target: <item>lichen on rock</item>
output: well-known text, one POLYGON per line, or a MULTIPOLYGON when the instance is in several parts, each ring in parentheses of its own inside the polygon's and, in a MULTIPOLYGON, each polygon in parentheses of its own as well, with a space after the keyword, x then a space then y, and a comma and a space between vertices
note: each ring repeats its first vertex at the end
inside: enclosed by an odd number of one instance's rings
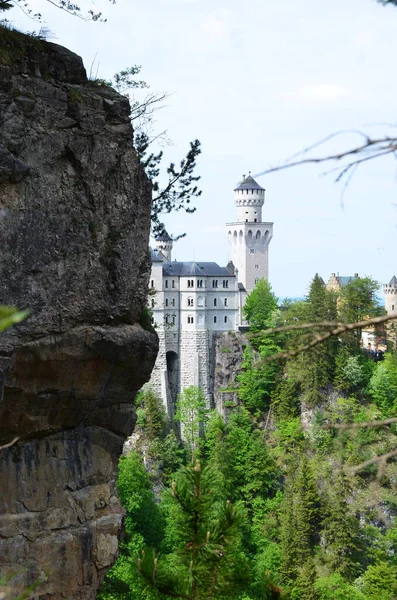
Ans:
POLYGON ((135 422, 134 399, 137 390, 148 380, 157 352, 157 335, 139 323, 145 305, 150 266, 148 248, 152 189, 134 151, 129 102, 109 87, 93 86, 87 80, 81 59, 70 51, 55 44, 18 37, 17 51, 0 61, 0 303, 31 309, 29 319, 0 336, 0 445, 18 436, 17 444, 0 451, 0 575, 12 575, 7 587, 22 589, 41 578, 45 579, 30 597, 45 599, 94 599, 102 579, 116 557, 123 513, 115 488, 116 467, 125 437, 131 433, 135 422))

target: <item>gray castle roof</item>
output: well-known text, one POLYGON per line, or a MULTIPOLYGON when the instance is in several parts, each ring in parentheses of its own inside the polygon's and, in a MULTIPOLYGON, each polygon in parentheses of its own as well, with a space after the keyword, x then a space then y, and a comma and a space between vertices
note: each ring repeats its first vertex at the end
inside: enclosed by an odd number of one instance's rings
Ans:
POLYGON ((253 178, 250 174, 249 176, 244 178, 242 182, 239 185, 234 191, 239 190, 264 190, 264 188, 259 185, 253 178))
POLYGON ((397 283, 397 279, 395 275, 394 275, 390 281, 389 285, 396 285, 397 283))
POLYGON ((181 277, 186 276, 200 276, 227 277, 232 277, 233 275, 226 267, 222 267, 214 262, 185 262, 173 261, 171 262, 163 262, 163 275, 170 276, 177 276, 181 277))
POLYGON ((164 260, 164 256, 156 249, 152 249, 151 247, 150 251, 151 255, 151 261, 154 262, 163 262, 164 260))
POLYGON ((172 239, 166 230, 164 230, 163 233, 156 237, 156 241, 160 241, 167 242, 172 241, 172 239))

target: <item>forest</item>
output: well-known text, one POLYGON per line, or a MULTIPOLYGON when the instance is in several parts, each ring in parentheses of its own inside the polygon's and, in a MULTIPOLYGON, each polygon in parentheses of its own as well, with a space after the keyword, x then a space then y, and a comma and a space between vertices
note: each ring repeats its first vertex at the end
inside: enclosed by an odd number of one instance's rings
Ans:
POLYGON ((314 276, 305 300, 279 303, 267 281, 261 279, 246 301, 245 315, 250 324, 241 370, 235 381, 236 401, 227 403, 226 416, 208 408, 201 389, 190 386, 178 398, 174 421, 169 424, 160 400, 149 388, 139 394, 134 449, 120 459, 117 487, 126 512, 125 531, 118 560, 105 579, 97 600, 209 599, 390 600, 397 598, 396 457, 397 367, 396 331, 392 323, 373 333, 387 345, 387 352, 375 354, 362 346, 362 329, 353 329, 314 343, 332 322, 355 323, 384 313, 377 298, 378 284, 369 278, 354 278, 338 293, 328 290, 319 275, 314 276))

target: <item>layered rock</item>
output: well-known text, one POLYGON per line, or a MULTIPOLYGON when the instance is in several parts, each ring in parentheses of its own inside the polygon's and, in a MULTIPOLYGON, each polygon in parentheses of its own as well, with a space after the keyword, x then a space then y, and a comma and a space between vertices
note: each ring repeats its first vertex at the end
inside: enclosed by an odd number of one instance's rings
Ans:
POLYGON ((35 582, 41 582, 29 597, 47 599, 93 599, 106 571, 116 558, 123 513, 115 489, 115 474, 124 439, 133 429, 135 417, 133 405, 136 392, 149 377, 157 352, 157 337, 146 322, 145 307, 149 270, 148 239, 150 224, 151 189, 134 150, 128 101, 108 87, 88 82, 81 59, 63 47, 0 30, 1 45, 0 64, 0 303, 31 309, 30 318, 0 336, 0 446, 18 438, 12 446, 0 450, 0 577, 11 575, 6 587, 23 589, 35 582))
POLYGON ((214 404, 217 411, 224 416, 228 415, 228 410, 239 402, 237 393, 238 385, 237 376, 241 373, 242 369, 243 352, 247 342, 243 333, 230 331, 222 334, 216 338, 215 347, 215 358, 214 362, 215 366, 214 381, 214 404))

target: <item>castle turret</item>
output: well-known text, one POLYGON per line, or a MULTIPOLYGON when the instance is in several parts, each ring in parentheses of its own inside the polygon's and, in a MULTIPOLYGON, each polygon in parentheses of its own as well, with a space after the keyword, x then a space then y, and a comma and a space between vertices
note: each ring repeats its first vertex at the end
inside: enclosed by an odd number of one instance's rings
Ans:
POLYGON ((397 279, 394 275, 388 284, 384 284, 385 302, 385 307, 387 314, 391 314, 397 312, 397 279))
POLYGON ((165 257, 169 261, 171 261, 173 245, 173 240, 169 235, 164 229, 164 232, 156 238, 156 247, 165 257))
POLYGON ((248 177, 243 176, 243 180, 234 190, 237 213, 237 222, 227 224, 228 236, 230 247, 230 259, 238 271, 238 279, 247 292, 251 292, 260 278, 268 279, 268 247, 273 235, 273 222, 262 222, 262 209, 265 198, 265 191, 249 173, 248 177))
POLYGON ((262 208, 265 198, 265 189, 260 186, 250 175, 246 178, 244 174, 242 181, 234 191, 235 193, 235 201, 237 208, 237 220, 243 222, 262 222, 262 208))

